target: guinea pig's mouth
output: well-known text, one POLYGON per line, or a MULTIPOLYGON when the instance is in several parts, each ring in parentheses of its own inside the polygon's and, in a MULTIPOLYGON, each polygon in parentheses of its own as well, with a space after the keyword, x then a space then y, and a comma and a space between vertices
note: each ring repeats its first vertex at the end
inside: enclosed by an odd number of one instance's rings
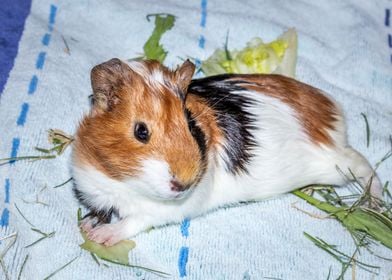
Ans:
POLYGON ((164 201, 180 201, 187 198, 193 190, 193 188, 192 187, 182 191, 171 191, 167 193, 163 194, 153 194, 153 197, 156 199, 164 201))

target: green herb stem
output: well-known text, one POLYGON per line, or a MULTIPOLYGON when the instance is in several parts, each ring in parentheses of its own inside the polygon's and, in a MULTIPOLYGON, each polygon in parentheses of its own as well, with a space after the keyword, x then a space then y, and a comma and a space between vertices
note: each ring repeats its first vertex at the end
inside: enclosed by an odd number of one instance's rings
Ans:
POLYGON ((14 205, 18 212, 27 223, 31 226, 35 228, 35 227, 23 214, 16 204, 15 202, 14 205))
POLYGON ((57 188, 61 187, 65 185, 73 180, 73 177, 70 178, 64 182, 60 184, 53 187, 53 188, 57 188))
POLYGON ((74 258, 70 261, 61 267, 56 270, 46 277, 43 279, 45 280, 49 279, 62 270, 66 267, 70 265, 72 263, 78 258, 80 257, 78 256, 74 258))
POLYGON ((20 280, 21 278, 22 273, 26 263, 29 257, 29 254, 27 254, 23 262, 18 274, 18 278, 16 279, 20 280))
POLYGON ((366 127, 366 143, 367 147, 369 147, 370 141, 370 129, 367 117, 364 113, 361 113, 361 114, 364 119, 366 127))
POLYGON ((6 162, 0 163, 0 166, 8 164, 11 162, 15 161, 30 160, 34 160, 51 159, 56 158, 56 155, 48 155, 44 156, 24 156, 18 157, 4 158, 0 159, 0 161, 4 161, 6 162))

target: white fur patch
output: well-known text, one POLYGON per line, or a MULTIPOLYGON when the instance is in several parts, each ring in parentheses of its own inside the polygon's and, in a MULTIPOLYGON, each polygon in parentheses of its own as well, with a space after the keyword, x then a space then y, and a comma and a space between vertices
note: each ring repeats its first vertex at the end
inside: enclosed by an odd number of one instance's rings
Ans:
POLYGON ((156 87, 160 88, 161 87, 165 87, 165 80, 162 71, 156 70, 155 69, 151 71, 146 65, 146 64, 141 61, 129 61, 131 62, 127 62, 128 66, 135 72, 145 79, 151 87, 156 87))
POLYGON ((187 192, 178 193, 171 190, 170 182, 172 178, 169 165, 165 161, 161 160, 153 159, 147 159, 142 162, 141 174, 135 178, 129 178, 124 182, 129 185, 134 187, 135 191, 152 198, 164 200, 168 200, 182 198, 187 192))

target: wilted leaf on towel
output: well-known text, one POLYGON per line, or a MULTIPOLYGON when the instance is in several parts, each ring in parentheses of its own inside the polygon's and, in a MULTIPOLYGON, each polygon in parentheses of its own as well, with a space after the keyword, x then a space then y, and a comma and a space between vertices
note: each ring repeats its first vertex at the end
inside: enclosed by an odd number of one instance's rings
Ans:
MULTIPOLYGON (((135 242, 130 240, 124 240, 114 245, 109 247, 99 244, 88 239, 85 233, 81 231, 81 234, 84 240, 84 243, 80 245, 81 248, 90 252, 94 254, 100 258, 108 261, 124 265, 129 265, 128 253, 136 246, 135 242)), ((77 213, 78 219, 78 225, 81 221, 81 209, 79 208, 77 213)))
POLYGON ((157 60, 162 63, 166 57, 167 53, 164 49, 162 45, 160 44, 160 40, 163 34, 174 26, 175 18, 173 15, 167 14, 155 14, 153 15, 148 15, 147 18, 148 21, 150 16, 155 16, 155 27, 152 34, 149 38, 145 44, 143 48, 144 52, 144 58, 147 59, 157 60))
POLYGON ((228 73, 240 73, 244 74, 261 73, 272 73, 285 75, 290 77, 294 77, 295 73, 297 54, 297 34, 295 29, 290 29, 275 40, 269 43, 265 43, 259 38, 255 38, 248 42, 246 47, 239 51, 237 50, 229 51, 227 45, 227 40, 224 49, 218 49, 206 60, 202 62, 201 69, 206 76, 228 73))
POLYGON ((86 233, 81 232, 82 236, 85 241, 84 243, 80 245, 81 248, 90 252, 94 254, 100 258, 108 261, 125 265, 129 265, 128 253, 136 246, 135 242, 130 240, 124 240, 112 246, 108 247, 97 243, 87 239, 86 233))

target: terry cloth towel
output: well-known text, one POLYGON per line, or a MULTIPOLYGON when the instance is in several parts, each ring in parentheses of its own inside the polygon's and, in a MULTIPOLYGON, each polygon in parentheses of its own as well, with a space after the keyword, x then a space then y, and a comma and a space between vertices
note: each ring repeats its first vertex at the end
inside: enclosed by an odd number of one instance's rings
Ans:
MULTIPOLYGON (((148 1, 81 1, 33 0, 14 63, 0 100, 0 158, 37 154, 34 147, 47 147, 47 129, 57 128, 73 134, 80 118, 89 110, 90 81, 89 72, 93 66, 114 57, 125 59, 137 57, 153 28, 153 23, 146 21, 146 14, 169 13, 177 16, 174 28, 163 36, 162 43, 169 52, 166 63, 169 67, 181 63, 181 58, 191 57, 203 60, 224 44, 227 33, 230 29, 229 48, 241 48, 253 37, 258 36, 269 42, 290 27, 296 27, 299 37, 297 78, 329 93, 341 104, 347 119, 349 142, 375 165, 390 148, 390 136, 392 132, 392 3, 386 0, 374 1, 317 1, 305 0, 292 2, 271 0, 259 1, 242 0, 148 1), (370 130, 370 142, 367 148, 365 120, 361 113, 367 116, 370 130)), ((327 279, 329 273, 334 280, 343 268, 336 260, 304 237, 303 232, 319 237, 351 256, 356 248, 348 232, 333 219, 317 219, 295 209, 292 205, 316 215, 325 215, 292 195, 286 194, 264 201, 224 208, 194 219, 142 233, 134 238, 137 248, 129 254, 132 263, 170 273, 173 279, 327 279)), ((145 271, 111 264, 107 267, 97 265, 89 254, 78 247, 82 241, 76 222, 76 214, 79 204, 73 196, 70 183, 58 188, 52 188, 70 178, 69 160, 70 150, 56 159, 32 162, 22 161, 0 166, 0 209, 1 219, 0 238, 17 231, 18 235, 15 245, 6 253, 3 262, 11 279, 16 279, 27 254, 29 255, 22 272, 21 279, 42 279, 77 257, 73 262, 55 274, 52 279, 159 279, 157 275, 145 271), (32 226, 46 233, 56 232, 53 237, 45 239, 29 248, 24 247, 42 237, 32 226), (29 224, 19 215, 17 207, 33 225, 29 224)), ((392 263, 378 258, 365 250, 355 256, 365 263, 379 266, 377 276, 355 266, 355 279, 391 279, 392 263)), ((383 182, 391 181, 392 163, 390 159, 380 166, 378 173, 383 182)), ((391 258, 391 250, 376 246, 376 254, 391 258)), ((8 243, 9 239, 1 241, 0 252, 8 243)), ((349 268, 345 278, 350 278, 352 272, 349 268)), ((0 279, 6 278, 1 271, 0 279)))

